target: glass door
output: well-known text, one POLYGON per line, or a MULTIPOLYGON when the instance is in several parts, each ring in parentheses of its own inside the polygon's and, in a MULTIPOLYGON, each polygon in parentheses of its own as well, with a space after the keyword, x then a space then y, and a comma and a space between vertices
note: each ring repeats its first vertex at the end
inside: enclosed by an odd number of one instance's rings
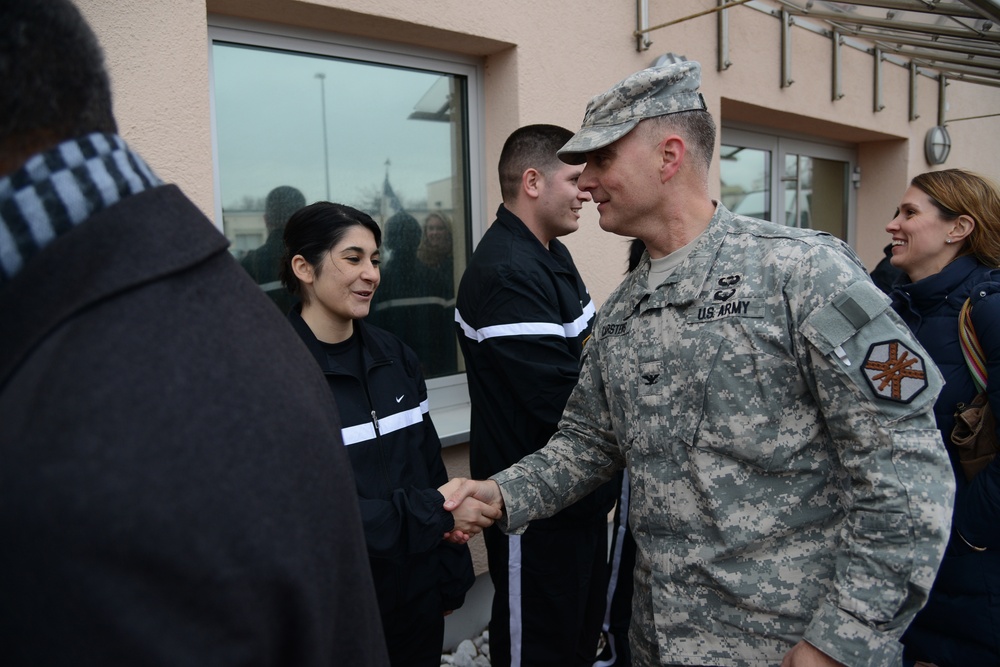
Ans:
POLYGON ((721 197, 723 204, 736 213, 778 222, 795 227, 824 231, 851 243, 854 197, 851 175, 856 161, 854 149, 749 131, 723 128, 720 156, 721 197))
POLYGON ((728 145, 724 143, 721 148, 720 168, 722 185, 721 190, 722 203, 732 212, 762 219, 773 220, 772 207, 771 168, 773 151, 768 149, 737 144, 728 145))

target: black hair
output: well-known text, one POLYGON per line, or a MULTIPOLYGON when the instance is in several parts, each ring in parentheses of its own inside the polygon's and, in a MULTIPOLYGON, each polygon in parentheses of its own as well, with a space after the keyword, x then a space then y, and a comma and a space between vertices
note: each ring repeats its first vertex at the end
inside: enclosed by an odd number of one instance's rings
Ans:
POLYGON ((501 152, 498 168, 502 199, 509 203, 515 201, 519 194, 522 175, 527 169, 534 168, 546 175, 565 165, 557 157, 557 151, 565 145, 573 136, 573 132, 563 127, 545 124, 536 124, 522 127, 516 130, 507 138, 501 152))
POLYGON ((271 190, 266 197, 264 215, 266 226, 269 231, 282 228, 293 213, 304 207, 306 203, 305 198, 301 191, 291 186, 278 186, 271 190))
POLYGON ((630 240, 629 245, 629 252, 627 264, 627 273, 630 273, 635 270, 638 266, 646 247, 645 243, 639 239, 635 238, 630 240))
POLYGON ((77 8, 68 0, 3 0, 0 4, 0 80, 4 89, 0 99, 0 160, 9 169, 17 168, 31 155, 48 149, 64 141, 96 132, 115 133, 117 128, 113 114, 110 82, 104 64, 103 53, 96 37, 77 8))
POLYGON ((400 211, 389 218, 385 224, 385 247, 391 252, 398 252, 404 255, 414 255, 420 243, 423 232, 421 225, 414 217, 404 211, 400 211))
POLYGON ((344 237, 348 229, 354 226, 362 226, 373 233, 377 247, 381 245, 381 231, 377 224, 368 214, 346 205, 322 201, 300 209, 290 216, 284 231, 284 251, 280 275, 281 281, 291 294, 301 294, 301 285, 291 268, 291 259, 300 254, 311 265, 318 277, 323 257, 344 237))

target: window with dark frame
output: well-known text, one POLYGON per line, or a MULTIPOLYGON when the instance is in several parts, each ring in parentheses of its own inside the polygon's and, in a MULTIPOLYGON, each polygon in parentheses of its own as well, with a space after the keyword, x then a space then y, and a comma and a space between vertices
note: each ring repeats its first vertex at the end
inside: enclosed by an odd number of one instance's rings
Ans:
MULTIPOLYGON (((463 370, 454 332, 454 296, 471 251, 473 198, 470 193, 469 75, 432 67, 439 62, 412 57, 383 60, 381 50, 372 49, 370 60, 214 38, 211 48, 218 193, 223 231, 233 243, 229 249, 282 311, 294 303, 277 279, 281 258, 281 230, 289 215, 302 205, 324 200, 346 204, 369 213, 383 229, 382 278, 368 320, 398 335, 416 351, 428 379, 455 375, 463 370)), ((350 55, 370 55, 353 46, 350 55)))

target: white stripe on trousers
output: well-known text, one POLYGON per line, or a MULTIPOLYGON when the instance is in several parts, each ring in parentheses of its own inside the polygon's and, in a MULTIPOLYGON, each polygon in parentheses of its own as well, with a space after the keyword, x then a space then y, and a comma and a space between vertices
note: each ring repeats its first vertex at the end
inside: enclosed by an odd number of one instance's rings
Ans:
POLYGON ((608 587, 606 602, 606 609, 602 628, 607 636, 611 652, 610 658, 605 661, 598 660, 593 663, 592 667, 611 667, 617 662, 617 656, 616 637, 610 633, 610 617, 612 609, 612 604, 618 581, 622 555, 623 543, 627 528, 630 493, 629 475, 626 469, 623 474, 622 488, 618 506, 619 524, 615 537, 614 554, 608 587))
POLYGON ((522 608, 521 569, 522 561, 520 535, 511 535, 509 539, 508 566, 508 605, 510 617, 509 625, 510 641, 511 667, 520 667, 522 654, 522 608))

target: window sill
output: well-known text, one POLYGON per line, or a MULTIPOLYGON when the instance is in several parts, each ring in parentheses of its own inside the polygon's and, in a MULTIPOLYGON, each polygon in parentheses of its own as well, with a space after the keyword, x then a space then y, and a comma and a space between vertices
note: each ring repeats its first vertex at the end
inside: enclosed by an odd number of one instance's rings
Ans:
POLYGON ((467 443, 469 439, 469 430, 471 407, 468 403, 437 409, 431 408, 430 414, 440 439, 442 447, 447 447, 467 443))
POLYGON ((467 443, 469 439, 471 407, 465 373, 461 373, 447 377, 428 380, 427 384, 430 407, 430 415, 437 431, 443 447, 467 443))

